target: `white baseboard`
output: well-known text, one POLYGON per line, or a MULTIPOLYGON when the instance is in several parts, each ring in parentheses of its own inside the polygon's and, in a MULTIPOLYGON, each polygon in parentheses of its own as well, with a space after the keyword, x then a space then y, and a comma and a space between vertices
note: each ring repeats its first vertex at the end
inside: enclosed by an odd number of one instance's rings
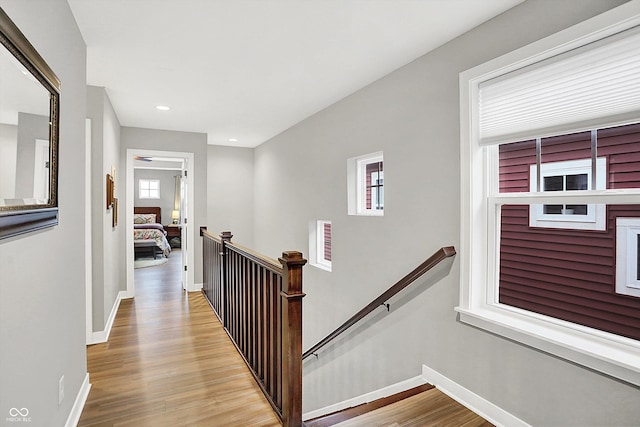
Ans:
POLYGON ((120 291, 117 295, 113 306, 110 314, 103 331, 93 331, 91 342, 88 342, 87 345, 97 344, 107 342, 121 301, 122 299, 127 298, 127 291, 120 291))
POLYGON ((423 379, 423 375, 420 375, 388 386, 344 401, 302 414, 302 420, 307 420, 345 409, 353 407, 402 392, 421 385, 425 384, 425 380, 423 379))
POLYGON ((476 394, 457 383, 423 364, 423 372, 422 377, 424 381, 433 385, 442 392, 498 427, 504 426, 513 427, 530 427, 530 425, 476 394))
POLYGON ((78 423, 85 404, 88 397, 91 386, 89 379, 89 373, 86 373, 85 378, 81 387, 77 395, 75 400, 70 414, 66 422, 65 427, 76 427, 78 423))
POLYGON ((195 283, 191 286, 193 287, 187 291, 191 292, 197 292, 202 290, 203 288, 203 283, 195 283))

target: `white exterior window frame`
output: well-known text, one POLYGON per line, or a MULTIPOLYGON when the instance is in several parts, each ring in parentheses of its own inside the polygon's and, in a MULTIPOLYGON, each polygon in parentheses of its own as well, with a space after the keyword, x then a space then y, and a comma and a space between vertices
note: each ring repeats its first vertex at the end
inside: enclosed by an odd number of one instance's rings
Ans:
POLYGON ((138 194, 140 199, 160 199, 160 180, 156 179, 144 179, 140 178, 138 188, 139 193, 138 194), (157 184, 157 188, 152 188, 152 186, 157 184))
POLYGON ((384 216, 384 209, 367 209, 366 204, 366 171, 367 165, 375 163, 384 162, 382 151, 373 153, 348 159, 347 163, 348 195, 348 214, 362 216, 384 216))
POLYGON ((637 274, 638 270, 638 240, 640 237, 640 218, 626 218, 618 217, 616 221, 616 293, 636 297, 640 297, 640 281, 637 274))
MULTIPOLYGON (((587 215, 544 214, 544 204, 530 205, 529 227, 568 229, 593 230, 602 231, 606 229, 606 206, 602 204, 587 204, 587 215)), ((588 186, 591 187, 592 177, 591 159, 575 160, 545 163, 541 163, 541 180, 548 176, 582 174, 586 174, 588 186)), ((606 158, 602 157, 596 160, 596 190, 604 190, 606 186, 606 158)), ((533 163, 530 167, 530 192, 537 192, 537 165, 533 163)), ((568 203, 560 203, 565 205, 568 203)))
MULTIPOLYGON (((498 303, 499 245, 501 206, 507 204, 637 204, 640 190, 596 190, 538 193, 498 193, 498 146, 481 142, 479 126, 479 91, 481 83, 620 32, 640 25, 640 2, 632 1, 551 36, 461 73, 460 77, 461 127, 461 237, 459 256, 461 268, 460 303, 455 309, 459 314, 460 321, 568 360, 633 384, 640 387, 640 342, 635 340, 498 303)), ((603 126, 584 123, 574 129, 565 129, 555 135, 581 131, 603 126)), ((607 125, 613 126, 631 123, 630 117, 613 117, 607 125)))
POLYGON ((328 224, 331 228, 331 221, 319 220, 317 223, 317 259, 316 261, 319 266, 323 267, 329 271, 331 271, 332 263, 330 259, 325 259, 325 249, 326 251, 325 242, 326 242, 325 235, 325 225, 328 224))
POLYGON ((309 224, 309 249, 310 265, 329 272, 332 272, 332 261, 328 260, 324 257, 325 251, 324 226, 326 224, 331 225, 331 221, 325 220, 319 220, 313 221, 309 224))

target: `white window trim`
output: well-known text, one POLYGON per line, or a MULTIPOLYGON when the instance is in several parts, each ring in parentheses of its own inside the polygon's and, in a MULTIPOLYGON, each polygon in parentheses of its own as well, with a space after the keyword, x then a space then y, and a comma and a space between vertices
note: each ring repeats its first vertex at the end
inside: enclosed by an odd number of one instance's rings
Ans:
POLYGON ((309 249, 310 265, 326 271, 332 272, 332 261, 326 260, 324 257, 324 224, 327 223, 331 224, 331 221, 323 220, 318 220, 316 221, 311 221, 309 225, 309 249))
POLYGON ((366 185, 366 165, 372 163, 383 162, 383 152, 382 151, 348 159, 347 163, 348 195, 348 215, 371 216, 384 216, 384 209, 379 210, 375 209, 366 209, 365 205, 366 185))
POLYGON ((324 228, 325 224, 331 225, 331 221, 319 220, 317 223, 317 257, 316 262, 319 267, 323 267, 331 272, 332 264, 331 260, 327 260, 324 256, 325 250, 324 228))
MULTIPOLYGON (((564 192, 559 197, 550 193, 533 193, 524 198, 515 193, 497 194, 498 168, 497 146, 483 147, 480 143, 478 124, 478 89, 481 82, 553 56, 640 24, 640 1, 631 1, 584 22, 460 74, 461 120, 461 224, 460 249, 461 277, 460 304, 456 308, 462 322, 475 326, 634 384, 640 387, 640 342, 616 335, 501 304, 497 300, 498 246, 500 205, 511 203, 552 203, 570 199, 571 203, 637 203, 640 190, 595 190, 564 192)), ((610 122, 611 126, 630 122, 622 119, 610 122)))
MULTIPOLYGON (((139 179, 138 188, 138 195, 140 199, 160 199, 160 180, 156 179, 151 179, 141 178, 139 179), (157 193, 157 197, 151 195, 151 189, 143 189, 142 186, 143 182, 148 182, 149 183, 153 182, 157 182, 158 186, 157 193), (148 195, 143 195, 143 191, 149 192, 148 193, 148 195)), ((155 188, 153 191, 155 192, 155 188)))
POLYGON ((618 217, 616 223, 616 293, 636 297, 640 297, 640 281, 637 277, 638 259, 638 251, 637 240, 640 233, 640 218, 626 218, 618 217))
MULTIPOLYGON (((602 231, 606 229, 606 204, 587 204, 587 216, 574 215, 543 214, 543 204, 530 205, 529 225, 533 227, 590 230, 602 231)), ((584 173, 588 176, 587 182, 591 188, 591 159, 576 160, 545 163, 541 163, 541 177, 557 175, 564 175, 584 173)), ((596 190, 604 190, 606 186, 606 158, 602 157, 596 160, 596 190)), ((537 165, 533 163, 530 167, 530 191, 537 192, 537 165)))

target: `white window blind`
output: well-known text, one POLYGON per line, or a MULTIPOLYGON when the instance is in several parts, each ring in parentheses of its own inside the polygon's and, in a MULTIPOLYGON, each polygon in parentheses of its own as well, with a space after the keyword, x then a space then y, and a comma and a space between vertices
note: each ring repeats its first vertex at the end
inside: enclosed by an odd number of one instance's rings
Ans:
POLYGON ((479 88, 479 127, 481 143, 486 144, 522 140, 542 136, 566 133, 607 125, 620 124, 640 117, 640 32, 638 27, 619 34, 508 73, 482 83, 479 88))

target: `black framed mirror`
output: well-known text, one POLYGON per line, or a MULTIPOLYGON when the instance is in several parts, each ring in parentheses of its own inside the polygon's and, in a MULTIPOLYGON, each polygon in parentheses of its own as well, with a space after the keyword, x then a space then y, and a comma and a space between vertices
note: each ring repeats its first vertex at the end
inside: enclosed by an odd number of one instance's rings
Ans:
POLYGON ((4 11, 0 7, 0 239, 9 237, 56 225, 58 221, 58 149, 60 90, 60 80, 4 11))

